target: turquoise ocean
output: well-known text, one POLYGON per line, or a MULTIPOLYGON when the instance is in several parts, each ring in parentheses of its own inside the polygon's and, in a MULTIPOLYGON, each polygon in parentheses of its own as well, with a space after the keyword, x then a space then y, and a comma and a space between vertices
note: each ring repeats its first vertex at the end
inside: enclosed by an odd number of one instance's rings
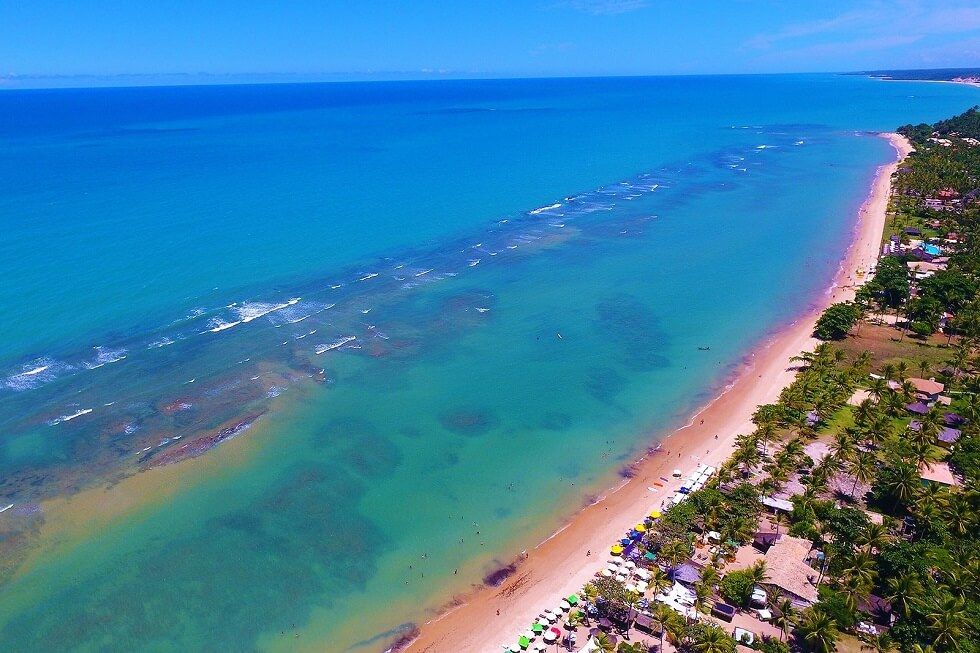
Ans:
POLYGON ((815 302, 836 272, 877 167, 895 156, 887 142, 870 133, 952 115, 978 103, 977 89, 953 84, 893 83, 840 75, 509 80, 9 91, 0 94, 0 649, 7 651, 125 651, 382 650, 443 603, 557 528, 589 495, 613 484, 619 471, 712 396, 754 345, 815 302))

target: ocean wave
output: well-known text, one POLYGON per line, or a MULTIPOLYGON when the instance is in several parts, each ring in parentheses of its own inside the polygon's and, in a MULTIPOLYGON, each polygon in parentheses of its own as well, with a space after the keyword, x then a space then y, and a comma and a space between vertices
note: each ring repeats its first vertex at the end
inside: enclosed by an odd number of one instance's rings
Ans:
POLYGON ((61 423, 70 421, 93 412, 93 408, 86 408, 84 409, 80 409, 72 413, 67 414, 48 421, 48 425, 53 426, 61 423))
POLYGON ((16 391, 24 391, 33 389, 55 380, 60 372, 71 367, 47 357, 41 357, 21 366, 21 370, 6 377, 2 383, 3 387, 16 391))
POLYGON ((528 212, 529 215, 539 215, 539 214, 561 208, 562 204, 560 202, 556 202, 556 203, 546 206, 534 209, 528 212))
POLYGON ((316 354, 322 354, 328 351, 336 350, 356 340, 356 336, 351 335, 342 337, 330 343, 320 344, 316 346, 315 351, 316 354))

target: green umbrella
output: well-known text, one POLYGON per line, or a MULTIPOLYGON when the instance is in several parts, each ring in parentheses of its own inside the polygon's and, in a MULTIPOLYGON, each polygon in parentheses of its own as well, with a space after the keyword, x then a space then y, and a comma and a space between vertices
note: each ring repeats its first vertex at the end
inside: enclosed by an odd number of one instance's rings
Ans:
POLYGON ((572 595, 568 596, 567 600, 570 605, 575 606, 578 602, 578 596, 575 594, 570 594, 572 595))
POLYGON ((519 639, 518 643, 521 649, 525 649, 529 646, 530 642, 530 641, 527 637, 522 635, 519 639))
POLYGON ((537 622, 536 622, 531 625, 531 629, 534 633, 538 634, 542 633, 545 629, 545 627, 541 624, 537 622))

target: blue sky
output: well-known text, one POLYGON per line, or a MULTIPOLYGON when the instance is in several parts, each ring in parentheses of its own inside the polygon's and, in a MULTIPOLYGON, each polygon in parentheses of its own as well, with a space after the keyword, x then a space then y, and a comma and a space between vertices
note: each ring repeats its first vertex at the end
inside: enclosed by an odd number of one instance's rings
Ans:
POLYGON ((248 2, 228 0, 160 1, 119 0, 0 2, 0 84, 11 86, 71 84, 74 76, 111 82, 118 75, 138 82, 186 74, 188 79, 334 78, 363 79, 492 76, 608 75, 838 71, 884 68, 980 66, 980 2, 925 0, 862 1, 750 0, 402 0, 248 2))

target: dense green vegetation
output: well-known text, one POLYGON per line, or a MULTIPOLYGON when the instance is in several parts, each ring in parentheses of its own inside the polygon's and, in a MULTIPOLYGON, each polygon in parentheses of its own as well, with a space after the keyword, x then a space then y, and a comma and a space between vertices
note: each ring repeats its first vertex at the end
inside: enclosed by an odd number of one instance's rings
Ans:
MULTIPOLYGON (((737 645, 729 631, 704 618, 717 600, 747 611, 756 587, 765 587, 778 637, 758 637, 751 647, 767 653, 829 653, 844 645, 848 650, 980 653, 980 263, 980 209, 958 196, 980 185, 980 146, 963 139, 980 136, 980 112, 975 109, 936 125, 903 127, 918 149, 897 174, 892 209, 923 243, 913 246, 908 233, 901 233, 902 250, 881 260, 873 277, 859 290, 855 301, 833 305, 821 316, 814 333, 822 339, 840 341, 841 348, 825 343, 798 357, 799 373, 774 404, 760 406, 753 416, 754 430, 738 437, 734 453, 707 486, 692 493, 649 525, 636 547, 641 561, 652 569, 651 588, 658 593, 671 587, 670 570, 698 556, 700 579, 692 585, 694 619, 688 619, 660 602, 647 605, 615 579, 596 579, 583 592, 603 615, 628 620, 634 608, 646 611, 666 639, 682 652, 731 653, 737 645), (817 601, 802 610, 772 582, 765 560, 732 568, 736 554, 763 529, 809 540, 813 545, 807 562, 817 579, 817 601), (792 512, 763 515, 762 497, 788 496, 792 512), (882 314, 895 317, 895 327, 867 324, 882 314), (940 210, 925 204, 938 191, 945 191, 940 210), (923 256, 925 244, 941 246, 943 256, 923 256), (865 338, 857 336, 863 326, 875 335, 865 338), (915 261, 928 261, 933 267, 909 266, 915 261), (867 342, 870 352, 855 347, 854 342, 867 342), (940 390, 923 380, 930 378, 943 384, 940 390)), ((618 650, 632 652, 644 649, 626 642, 618 650)))

